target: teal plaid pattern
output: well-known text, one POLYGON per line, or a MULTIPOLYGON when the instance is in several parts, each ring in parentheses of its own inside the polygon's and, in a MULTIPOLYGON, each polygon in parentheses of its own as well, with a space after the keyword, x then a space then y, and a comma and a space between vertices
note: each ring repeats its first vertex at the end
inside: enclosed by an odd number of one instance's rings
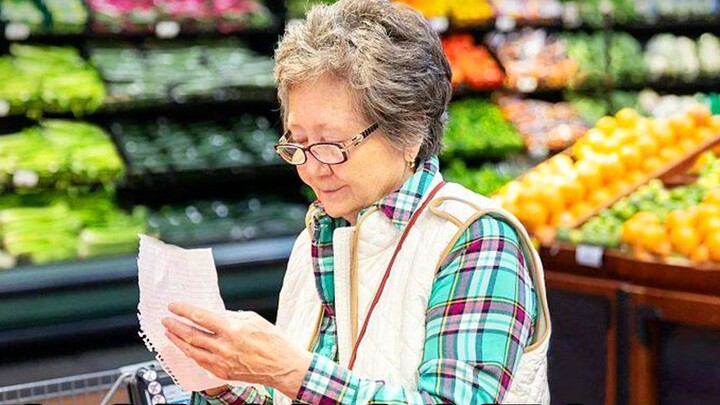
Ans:
MULTIPOLYGON (((313 360, 295 400, 299 403, 316 404, 354 404, 361 401, 376 404, 479 404, 500 402, 508 389, 522 353, 531 340, 537 311, 537 299, 515 229, 503 219, 485 216, 472 223, 460 237, 439 269, 432 287, 426 315, 426 338, 423 356, 420 366, 417 391, 364 378, 337 363, 337 341, 334 302, 332 235, 337 227, 348 226, 347 221, 329 218, 316 201, 312 225, 313 238, 312 245, 313 263, 317 289, 325 310, 320 332, 313 351, 313 360)), ((434 157, 422 164, 401 188, 373 204, 401 230, 405 227, 425 195, 430 192, 430 185, 439 172, 438 159, 434 157)), ((271 398, 261 396, 252 388, 238 387, 207 401, 214 405, 247 404, 267 405, 272 402, 271 398)))

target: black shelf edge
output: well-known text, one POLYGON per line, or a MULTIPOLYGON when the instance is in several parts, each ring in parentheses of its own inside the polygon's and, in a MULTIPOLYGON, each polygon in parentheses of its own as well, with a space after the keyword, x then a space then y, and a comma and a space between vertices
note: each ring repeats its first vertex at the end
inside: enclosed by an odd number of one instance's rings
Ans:
MULTIPOLYGON (((69 288, 76 288, 131 280, 137 277, 137 267, 136 256, 128 255, 66 262, 44 265, 28 265, 0 271, 0 298, 5 295, 13 295, 69 288)), ((242 242, 228 243, 211 246, 218 271, 221 272, 225 269, 261 264, 280 263, 288 260, 295 238, 293 236, 242 242)))
MULTIPOLYGON (((65 33, 46 30, 39 32, 31 32, 26 38, 18 39, 8 39, 5 32, 7 26, 13 22, 0 21, 0 42, 7 43, 26 43, 31 42, 50 43, 79 42, 87 40, 103 40, 107 39, 118 40, 139 40, 151 38, 170 41, 184 39, 217 38, 237 37, 241 38, 260 35, 264 36, 275 35, 281 35, 284 29, 284 24, 277 16, 273 16, 275 21, 271 25, 264 27, 253 27, 223 32, 216 30, 200 30, 181 28, 177 34, 170 37, 164 38, 158 35, 155 30, 151 30, 139 32, 107 32, 95 30, 91 27, 91 20, 82 31, 65 33)), ((163 20, 157 23, 170 21, 163 20)))

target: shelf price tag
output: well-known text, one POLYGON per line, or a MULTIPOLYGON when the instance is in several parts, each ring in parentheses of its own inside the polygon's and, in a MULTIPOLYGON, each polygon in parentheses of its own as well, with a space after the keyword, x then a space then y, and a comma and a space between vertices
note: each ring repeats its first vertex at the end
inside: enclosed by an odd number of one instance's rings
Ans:
POLYGON ((428 20, 431 27, 438 33, 443 33, 447 31, 449 27, 449 18, 442 16, 436 16, 438 17, 433 17, 428 20))
POLYGON ((14 22, 6 24, 5 31, 5 38, 10 41, 17 41, 26 40, 30 35, 30 28, 27 24, 14 22))
POLYGON ((508 16, 500 16, 496 18, 495 25, 497 30, 501 32, 508 32, 512 31, 516 28, 517 24, 515 18, 508 16))
POLYGON ((159 38, 167 39, 174 38, 178 36, 180 32, 180 24, 176 21, 161 21, 156 24, 155 30, 156 36, 159 38))
POLYGON ((25 170, 21 169, 14 172, 13 177, 13 183, 16 187, 21 188, 32 188, 38 185, 39 179, 39 175, 35 171, 29 170, 25 170))
POLYGON ((575 254, 576 262, 577 263, 584 266, 596 268, 600 268, 602 265, 602 261, 604 252, 604 248, 599 246, 587 245, 582 244, 577 246, 575 254))
POLYGON ((10 111, 10 105, 6 100, 0 99, 0 117, 4 117, 8 115, 10 111))

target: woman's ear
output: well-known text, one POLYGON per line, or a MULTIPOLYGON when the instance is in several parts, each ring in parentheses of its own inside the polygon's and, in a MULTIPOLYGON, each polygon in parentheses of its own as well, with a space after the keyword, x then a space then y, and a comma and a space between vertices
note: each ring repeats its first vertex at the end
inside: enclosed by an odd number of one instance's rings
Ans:
POLYGON ((404 160, 408 163, 416 163, 417 159, 421 146, 422 145, 417 145, 411 147, 405 148, 404 153, 404 160))

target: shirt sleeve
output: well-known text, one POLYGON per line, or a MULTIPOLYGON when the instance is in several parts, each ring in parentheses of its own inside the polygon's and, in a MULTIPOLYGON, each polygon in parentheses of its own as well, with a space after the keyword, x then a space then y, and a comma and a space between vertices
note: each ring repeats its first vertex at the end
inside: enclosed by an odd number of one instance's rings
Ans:
POLYGON ((322 356, 315 354, 297 397, 300 401, 310 404, 437 404, 499 403, 505 395, 524 349, 530 343, 536 311, 536 297, 532 280, 526 268, 517 233, 506 221, 485 215, 472 224, 458 240, 439 269, 432 288, 426 315, 426 337, 417 390, 411 390, 360 377, 355 373, 322 356))
POLYGON ((271 395, 266 395, 256 388, 251 386, 236 386, 214 396, 210 396, 199 392, 193 393, 192 399, 189 405, 269 405, 273 404, 272 393, 272 389, 266 388, 271 395))

